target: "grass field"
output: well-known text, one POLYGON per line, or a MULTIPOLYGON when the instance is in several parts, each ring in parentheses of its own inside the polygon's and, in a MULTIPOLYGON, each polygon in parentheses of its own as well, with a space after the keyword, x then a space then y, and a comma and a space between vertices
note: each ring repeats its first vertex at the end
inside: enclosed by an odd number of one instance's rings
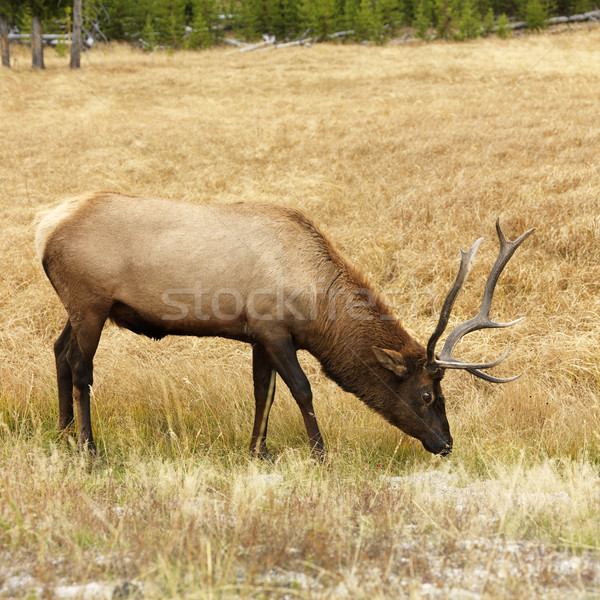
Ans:
POLYGON ((224 48, 204 52, 146 55, 125 47, 92 50, 76 74, 47 51, 45 72, 31 72, 27 52, 14 49, 14 68, 0 71, 0 259, 0 596, 35 598, 496 598, 594 598, 600 593, 600 135, 598 124, 600 28, 565 34, 386 47, 330 45, 241 54, 224 48), (327 465, 312 462, 300 413, 289 393, 280 384, 270 423, 269 441, 275 464, 252 461, 247 454, 254 408, 249 346, 223 340, 168 338, 157 343, 107 325, 96 356, 92 416, 100 457, 90 461, 57 435, 57 399, 52 345, 65 322, 65 312, 43 273, 32 245, 35 213, 61 199, 96 188, 204 202, 265 201, 300 208, 320 224, 343 254, 386 296, 409 331, 425 344, 458 265, 458 251, 484 235, 476 264, 454 310, 452 324, 474 316, 497 248, 493 224, 498 216, 511 239, 533 225, 537 228, 509 264, 496 292, 492 316, 500 320, 527 319, 512 329, 468 336, 456 353, 469 359, 495 358, 511 340, 511 355, 496 371, 499 375, 524 374, 517 382, 495 386, 461 372, 449 372, 443 382, 455 450, 448 459, 434 457, 325 378, 310 355, 300 356, 313 388, 315 407, 330 455, 327 465))

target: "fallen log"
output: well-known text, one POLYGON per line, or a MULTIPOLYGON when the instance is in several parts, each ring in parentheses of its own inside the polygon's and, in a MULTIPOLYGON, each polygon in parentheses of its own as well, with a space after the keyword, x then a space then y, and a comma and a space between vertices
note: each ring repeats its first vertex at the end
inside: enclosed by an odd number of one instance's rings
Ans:
MULTIPOLYGON (((600 21, 600 10, 597 10, 589 12, 567 16, 554 17, 547 19, 546 23, 549 25, 576 23, 590 21, 600 21)), ((528 26, 526 21, 518 21, 509 24, 510 28, 514 30, 524 29, 528 26)))
POLYGON ((268 35, 263 35, 263 41, 255 44, 247 45, 240 49, 239 52, 243 52, 250 51, 263 48, 266 46, 272 45, 276 43, 276 37, 268 35))
POLYGON ((249 45, 245 43, 240 41, 233 38, 227 38, 225 37, 221 40, 224 42, 231 45, 242 48, 247 46, 249 45))
MULTIPOLYGON (((42 40, 45 46, 57 46, 60 42, 70 46, 71 41, 66 34, 42 34, 42 40)), ((17 42, 30 44, 31 40, 31 34, 11 32, 8 35, 9 42, 17 42)), ((88 48, 92 46, 94 42, 94 38, 90 35, 87 35, 82 41, 84 47, 88 48)))
POLYGON ((594 21, 600 21, 600 10, 596 10, 580 14, 573 15, 566 17, 555 17, 548 19, 548 25, 577 22, 594 21))
POLYGON ((313 38, 304 38, 306 39, 301 39, 289 42, 279 44, 275 44, 258 49, 258 51, 262 51, 282 48, 294 46, 306 46, 310 47, 310 42, 313 38))
POLYGON ((328 34, 327 37, 331 39, 337 39, 350 35, 354 35, 356 31, 352 30, 348 30, 346 31, 340 31, 332 34, 328 34))

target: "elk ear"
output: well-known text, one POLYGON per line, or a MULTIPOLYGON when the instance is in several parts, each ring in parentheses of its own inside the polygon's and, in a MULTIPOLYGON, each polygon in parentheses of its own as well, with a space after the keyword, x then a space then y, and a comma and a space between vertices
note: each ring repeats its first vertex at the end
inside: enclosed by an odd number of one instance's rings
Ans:
POLYGON ((373 345, 372 349, 380 365, 391 371, 397 376, 401 378, 405 377, 408 373, 409 370, 401 353, 393 350, 387 350, 373 345))

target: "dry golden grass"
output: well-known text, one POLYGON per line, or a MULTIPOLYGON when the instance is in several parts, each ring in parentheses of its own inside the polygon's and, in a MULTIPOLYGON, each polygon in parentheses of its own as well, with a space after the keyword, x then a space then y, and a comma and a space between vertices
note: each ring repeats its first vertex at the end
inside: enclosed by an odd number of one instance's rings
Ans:
POLYGON ((575 34, 390 47, 326 46, 241 54, 225 49, 194 53, 144 55, 124 47, 92 51, 77 74, 47 52, 47 71, 31 72, 26 51, 15 51, 15 68, 0 72, 0 218, 2 223, 0 305, 0 595, 31 597, 103 597, 143 590, 143 597, 419 598, 594 597, 600 587, 600 355, 600 131, 597 126, 600 91, 600 28, 575 34), (324 467, 311 463, 299 411, 281 384, 271 420, 270 445, 279 457, 275 465, 256 464, 246 457, 253 412, 249 347, 220 340, 168 339, 156 343, 107 326, 97 354, 92 417, 101 458, 88 462, 56 437, 56 395, 51 345, 65 321, 65 312, 43 274, 33 248, 33 219, 38 210, 67 196, 99 188, 179 198, 193 202, 266 201, 302 208, 321 225, 340 249, 389 298, 408 330, 425 343, 458 263, 458 250, 485 236, 475 267, 453 313, 455 323, 476 313, 486 275, 497 252, 493 223, 499 215, 510 238, 535 225, 536 229, 502 275, 492 311, 499 320, 528 317, 513 330, 477 335, 461 343, 461 356, 494 357, 510 338, 513 349, 500 374, 525 373, 517 382, 497 387, 456 371, 444 381, 455 451, 449 459, 436 459, 323 377, 314 359, 302 355, 332 461, 324 467))

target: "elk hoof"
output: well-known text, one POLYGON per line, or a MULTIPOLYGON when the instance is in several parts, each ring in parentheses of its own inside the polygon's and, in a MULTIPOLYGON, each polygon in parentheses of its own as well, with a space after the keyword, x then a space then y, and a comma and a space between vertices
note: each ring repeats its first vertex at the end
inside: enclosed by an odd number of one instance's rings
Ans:
POLYGON ((78 450, 83 453, 87 454, 88 456, 93 458, 97 456, 97 452, 95 444, 91 439, 90 441, 78 442, 78 450))
POLYGON ((252 456, 264 461, 270 462, 274 462, 275 458, 273 454, 268 450, 266 446, 261 446, 260 449, 251 448, 250 452, 252 456))
POLYGON ((328 452, 326 448, 322 448, 318 449, 313 448, 311 452, 312 458, 321 464, 327 463, 329 458, 328 452))

